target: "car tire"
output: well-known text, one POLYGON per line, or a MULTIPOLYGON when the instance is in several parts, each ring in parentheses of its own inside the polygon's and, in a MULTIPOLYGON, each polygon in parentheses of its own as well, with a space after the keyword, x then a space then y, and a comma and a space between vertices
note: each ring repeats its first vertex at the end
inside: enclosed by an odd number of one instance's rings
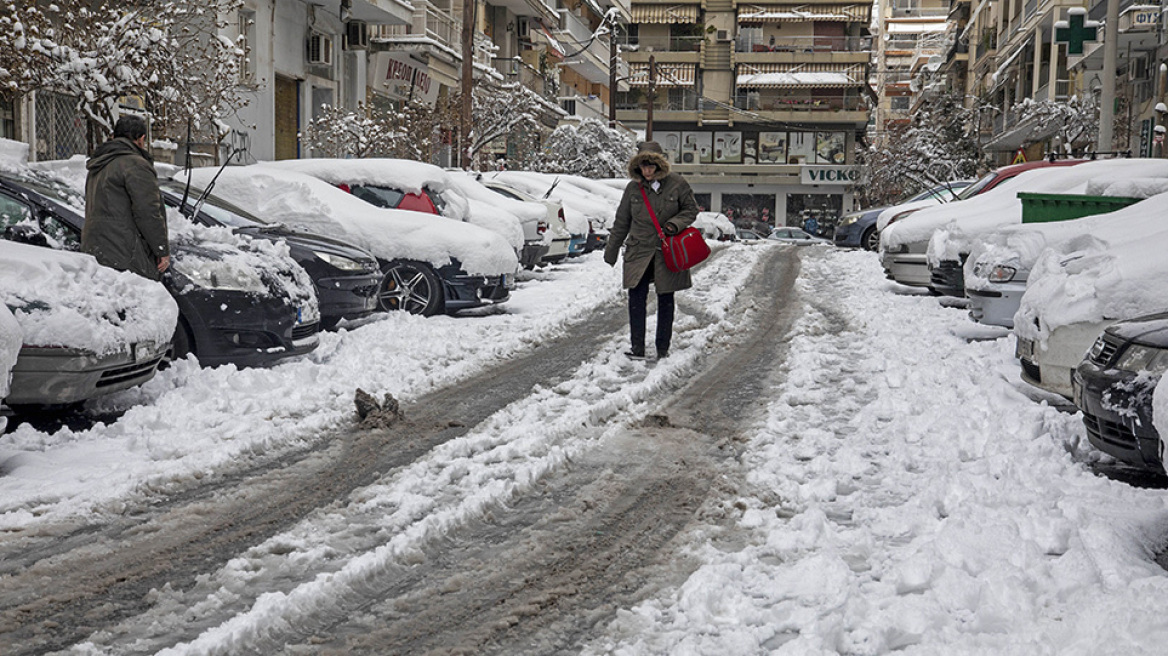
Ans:
POLYGON ((432 267, 424 263, 410 260, 393 260, 382 269, 385 274, 379 294, 379 305, 385 311, 403 311, 429 317, 444 312, 443 286, 440 279, 432 267))
POLYGON ((862 248, 867 251, 874 252, 878 250, 879 246, 879 234, 874 225, 864 231, 861 237, 860 243, 862 248))

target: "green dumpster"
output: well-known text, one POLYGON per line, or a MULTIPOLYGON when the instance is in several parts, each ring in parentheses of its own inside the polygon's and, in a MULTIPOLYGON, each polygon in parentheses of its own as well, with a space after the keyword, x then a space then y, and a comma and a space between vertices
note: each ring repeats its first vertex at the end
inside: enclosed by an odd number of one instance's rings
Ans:
POLYGON ((1036 223, 1068 220, 1112 212, 1144 200, 1140 198, 1113 196, 1097 196, 1074 194, 1059 194, 1018 192, 1017 196, 1022 202, 1022 223, 1036 223))

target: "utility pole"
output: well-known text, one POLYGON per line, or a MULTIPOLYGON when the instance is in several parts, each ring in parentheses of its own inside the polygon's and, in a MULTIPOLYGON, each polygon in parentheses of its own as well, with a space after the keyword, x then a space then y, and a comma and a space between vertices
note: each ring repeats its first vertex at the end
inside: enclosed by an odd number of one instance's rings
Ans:
POLYGON ((618 54, 617 33, 618 25, 617 20, 613 19, 610 33, 609 88, 609 128, 616 128, 616 105, 618 62, 618 54))
POLYGON ((1106 36, 1103 46, 1104 50, 1100 104, 1100 120, 1097 152, 1108 152, 1113 150, 1114 109, 1116 94, 1116 75, 1118 44, 1118 20, 1120 0, 1107 0, 1106 21, 1106 36))
POLYGON ((463 169, 469 170, 471 166, 471 145, 473 90, 473 68, 474 62, 473 39, 475 12, 477 5, 477 0, 463 0, 461 44, 462 48, 460 125, 460 144, 459 163, 463 169))
POLYGON ((656 77, 657 69, 654 55, 650 55, 649 60, 649 73, 648 91, 647 95, 648 101, 646 127, 646 141, 653 141, 653 116, 656 93, 656 77))

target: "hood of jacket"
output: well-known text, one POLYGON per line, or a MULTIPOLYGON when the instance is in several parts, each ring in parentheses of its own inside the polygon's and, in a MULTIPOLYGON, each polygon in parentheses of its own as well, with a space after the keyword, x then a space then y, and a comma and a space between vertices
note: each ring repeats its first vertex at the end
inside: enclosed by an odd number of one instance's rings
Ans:
POLYGON ((153 160, 149 153, 140 148, 126 137, 119 137, 100 144, 86 164, 87 170, 91 172, 99 171, 117 158, 127 155, 140 155, 153 165, 153 160))
POLYGON ((657 165, 657 170, 654 176, 654 180, 662 180, 670 173, 671 167, 667 157, 662 153, 656 152, 652 150, 643 150, 632 157, 628 165, 628 172, 630 179, 643 183, 647 182, 640 173, 640 165, 644 162, 651 162, 657 165))

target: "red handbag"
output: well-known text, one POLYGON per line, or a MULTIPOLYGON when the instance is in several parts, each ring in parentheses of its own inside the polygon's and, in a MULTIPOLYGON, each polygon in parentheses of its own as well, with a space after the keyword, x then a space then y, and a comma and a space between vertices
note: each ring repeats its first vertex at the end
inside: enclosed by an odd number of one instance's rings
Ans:
POLYGON ((667 269, 673 272, 685 271, 702 262, 710 255, 711 251, 702 236, 700 231, 692 227, 687 228, 676 235, 669 236, 665 235, 660 225, 643 186, 640 189, 647 209, 662 242, 662 249, 667 269))

